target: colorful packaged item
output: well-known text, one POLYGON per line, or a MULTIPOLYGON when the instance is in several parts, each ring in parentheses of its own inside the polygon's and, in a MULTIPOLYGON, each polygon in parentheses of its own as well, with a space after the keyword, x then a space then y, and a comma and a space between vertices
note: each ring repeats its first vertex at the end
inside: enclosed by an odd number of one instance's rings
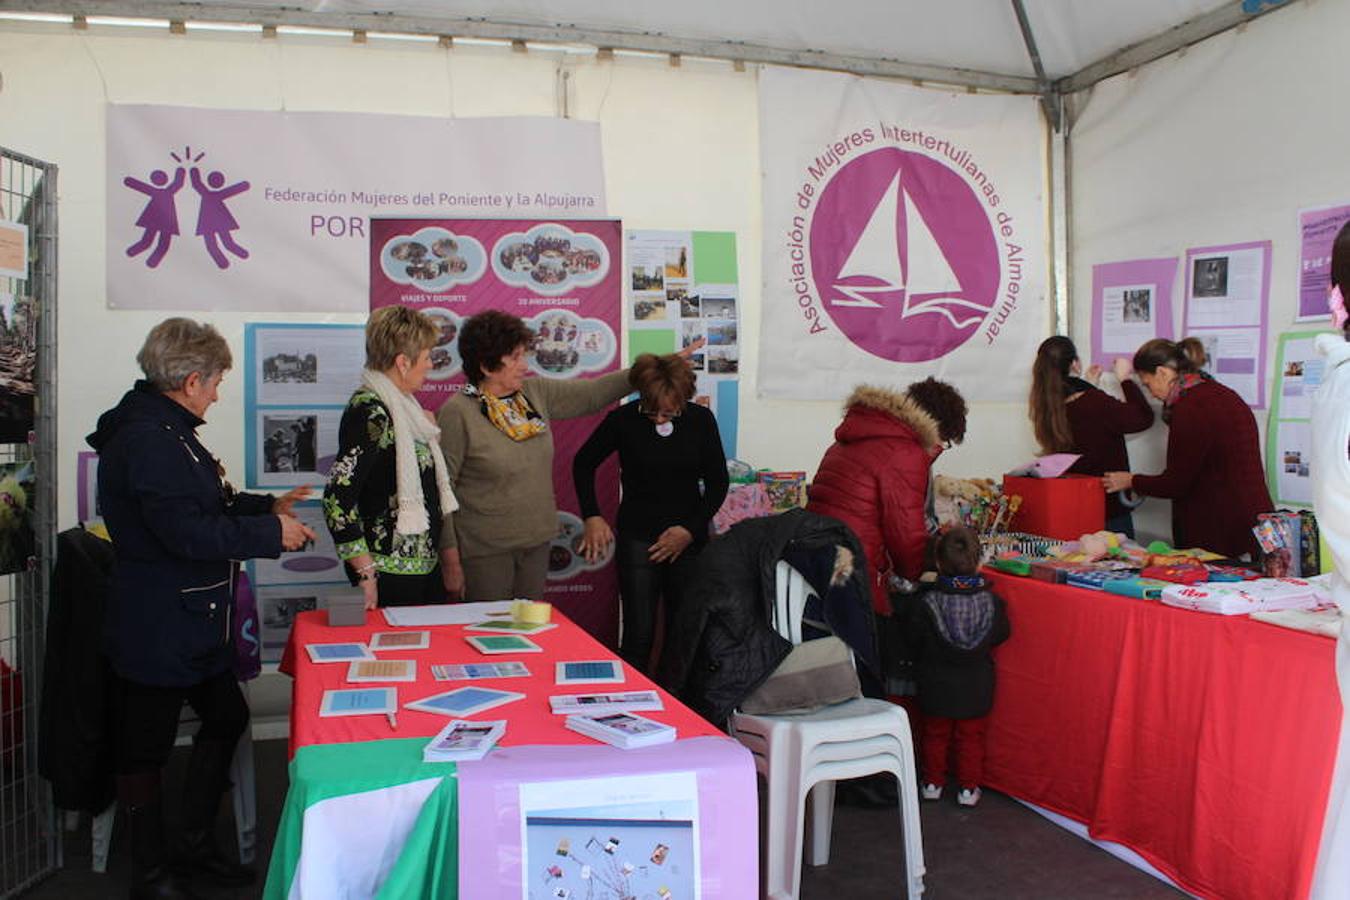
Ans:
POLYGON ((1069 570, 1065 579, 1068 585, 1092 590, 1104 590, 1107 584, 1113 581, 1131 579, 1135 577, 1132 572, 1118 570, 1096 569, 1069 570))
POLYGON ((1152 565, 1144 568, 1140 573, 1141 577, 1188 585, 1206 581, 1208 577, 1208 570, 1202 565, 1195 563, 1189 564, 1161 565, 1152 565))
POLYGON ((1301 550, 1301 577, 1309 577, 1321 573, 1321 551, 1320 530, 1313 510, 1299 510, 1301 550))
POLYGON ((1311 584, 1301 579, 1286 578, 1276 579, 1263 578, 1240 584, 1215 584, 1173 585, 1163 590, 1161 601, 1168 605, 1225 615, 1248 614, 1252 612, 1311 608, 1318 604, 1311 584))
POLYGON ((1066 583, 1068 570, 1074 565, 1056 560, 1036 560, 1029 565, 1029 576, 1034 579, 1057 584, 1066 583))
POLYGON ((1015 556, 1011 557, 997 557, 991 560, 989 565, 996 570, 1020 576, 1029 576, 1032 564, 1031 560, 1023 556, 1015 556))
POLYGON ((770 506, 775 513, 785 511, 804 506, 806 473, 794 471, 759 471, 758 480, 767 493, 770 506))
MULTIPOLYGON (((1298 577, 1303 574, 1302 561, 1302 522, 1299 513, 1287 510, 1279 510, 1272 512, 1259 514, 1257 528, 1265 530, 1264 522, 1278 534, 1279 547, 1272 551, 1267 551, 1263 557, 1263 570, 1268 577, 1298 577)), ((1259 543, 1261 536, 1258 532, 1259 543)))
POLYGON ((1165 588, 1169 587, 1171 583, 1155 579, 1134 576, 1106 582, 1103 587, 1106 592, 1123 596, 1139 599, 1157 600, 1161 598, 1162 592, 1165 588))

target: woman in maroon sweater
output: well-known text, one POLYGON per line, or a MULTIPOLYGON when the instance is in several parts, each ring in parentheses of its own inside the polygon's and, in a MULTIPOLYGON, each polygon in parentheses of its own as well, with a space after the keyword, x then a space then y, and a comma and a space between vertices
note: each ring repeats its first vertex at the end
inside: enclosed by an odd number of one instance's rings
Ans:
MULTIPOLYGON (((1043 453, 1077 453, 1082 457, 1068 470, 1073 473, 1099 476, 1108 471, 1127 469, 1129 465, 1124 435, 1145 430, 1153 424, 1153 413, 1141 390, 1132 378, 1129 363, 1122 359, 1115 359, 1114 370, 1120 382, 1125 400, 1118 400, 1094 386, 1102 371, 1095 365, 1088 370, 1088 380, 1079 377, 1082 371, 1076 348, 1068 337, 1052 336, 1040 344, 1034 365, 1030 401, 1030 417, 1043 453)), ((1134 537, 1131 515, 1116 493, 1110 493, 1106 503, 1106 528, 1134 537)))
POLYGON ((1136 475, 1126 471, 1108 471, 1102 481, 1108 491, 1132 489, 1140 495, 1170 498, 1173 502, 1173 543, 1179 547, 1202 547, 1234 558, 1249 552, 1255 560, 1258 548, 1251 530, 1259 513, 1272 511, 1273 505, 1266 484, 1255 417, 1238 394, 1198 370, 1177 344, 1161 338, 1146 342, 1135 354, 1134 366, 1146 388, 1164 403, 1163 418, 1170 426, 1165 471, 1158 475, 1136 475))

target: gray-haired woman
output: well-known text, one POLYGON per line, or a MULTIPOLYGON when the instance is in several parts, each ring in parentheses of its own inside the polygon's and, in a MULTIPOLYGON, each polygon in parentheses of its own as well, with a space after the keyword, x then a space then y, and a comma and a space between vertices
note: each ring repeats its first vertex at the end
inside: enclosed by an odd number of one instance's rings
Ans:
POLYGON ((195 435, 232 361, 228 345, 212 326, 174 317, 153 328, 136 358, 145 374, 114 408, 104 413, 87 441, 99 453, 98 498, 117 556, 105 621, 105 649, 116 676, 114 754, 118 800, 131 826, 133 856, 132 897, 192 897, 181 878, 202 878, 225 886, 252 882, 253 871, 228 860, 214 842, 214 822, 235 746, 248 723, 248 708, 231 669, 234 560, 278 556, 315 536, 290 513, 292 504, 310 492, 300 487, 282 496, 236 493, 223 478, 223 468, 195 435), (192 705, 201 722, 188 765, 177 859, 171 871, 164 847, 159 774, 172 749, 184 701, 192 705))

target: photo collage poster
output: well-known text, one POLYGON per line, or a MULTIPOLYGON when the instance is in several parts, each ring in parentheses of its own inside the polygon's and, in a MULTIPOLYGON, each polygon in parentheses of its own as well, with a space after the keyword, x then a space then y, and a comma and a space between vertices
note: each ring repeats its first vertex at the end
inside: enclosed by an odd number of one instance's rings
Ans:
POLYGON ((659 774, 527 783, 519 785, 522 838, 522 900, 628 900, 640 897, 655 900, 697 900, 701 895, 697 775, 691 771, 659 774))
POLYGON ((245 432, 246 478, 248 489, 283 490, 303 484, 314 487, 313 499, 294 505, 293 514, 313 530, 317 538, 298 550, 284 553, 277 560, 257 559, 247 565, 257 601, 263 664, 276 664, 280 659, 297 613, 325 608, 332 597, 350 595, 358 590, 350 586, 323 516, 320 498, 338 448, 338 430, 344 408, 359 383, 364 357, 364 325, 249 323, 245 329, 245 432))
POLYGON ((715 413, 727 457, 735 457, 737 444, 739 375, 742 349, 735 233, 731 232, 632 230, 626 232, 626 265, 625 282, 628 298, 628 332, 629 362, 641 353, 667 354, 705 337, 705 347, 691 359, 698 378, 695 401, 709 407, 715 413))
MULTIPOLYGON (((594 377, 620 369, 621 289, 621 223, 617 220, 553 220, 372 218, 370 225, 370 309, 401 303, 436 319, 442 334, 432 352, 432 369, 417 399, 432 412, 464 385, 457 345, 458 331, 466 318, 488 309, 499 309, 521 317, 536 334, 530 357, 531 377, 562 379, 594 377)), ((595 598, 617 598, 617 579, 609 557, 588 564, 577 551, 583 528, 571 473, 572 457, 603 418, 599 415, 550 422, 554 445, 554 487, 559 509, 558 532, 550 548, 549 581, 543 599, 553 603, 595 637, 613 646, 618 638, 618 603, 596 603, 595 598)), ((610 460, 597 473, 597 493, 603 513, 611 523, 619 505, 617 464, 610 460)))
POLYGON ((1208 369, 1217 380, 1236 392, 1253 408, 1265 408, 1265 372, 1272 243, 1264 241, 1220 246, 1188 249, 1186 255, 1186 288, 1182 335, 1200 339, 1205 345, 1208 369))
POLYGON ((1318 331, 1285 332, 1279 336, 1269 421, 1266 434, 1267 456, 1267 482, 1276 505, 1312 506, 1310 467, 1312 399, 1321 385, 1325 366, 1324 359, 1316 352, 1314 344, 1318 331))

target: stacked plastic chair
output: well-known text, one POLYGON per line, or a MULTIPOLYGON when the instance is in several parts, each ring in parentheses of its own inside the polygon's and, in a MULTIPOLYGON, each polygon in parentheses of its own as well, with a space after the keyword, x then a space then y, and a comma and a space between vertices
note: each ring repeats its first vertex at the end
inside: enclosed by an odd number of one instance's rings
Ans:
MULTIPOLYGON (((836 781, 885 772, 896 775, 904 839, 907 897, 916 899, 923 893, 924 868, 916 771, 911 731, 905 710, 884 700, 858 698, 803 714, 754 715, 737 712, 731 718, 732 735, 752 753, 758 773, 764 777, 767 793, 767 826, 762 842, 764 895, 771 900, 795 899, 799 894, 804 841, 809 833, 810 849, 808 860, 813 867, 828 864, 836 781), (811 801, 810 830, 805 831, 807 796, 811 801)), ((783 561, 777 564, 777 597, 774 628, 795 645, 802 641, 802 617, 812 589, 800 573, 783 561)))

